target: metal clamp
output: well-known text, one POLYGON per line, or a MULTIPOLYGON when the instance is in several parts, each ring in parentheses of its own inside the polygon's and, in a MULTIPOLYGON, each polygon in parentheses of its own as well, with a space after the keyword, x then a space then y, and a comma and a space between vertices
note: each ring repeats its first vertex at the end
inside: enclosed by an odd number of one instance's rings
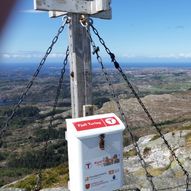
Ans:
POLYGON ((99 137, 100 141, 99 139, 99 148, 102 150, 106 149, 105 148, 105 134, 101 134, 99 137))
POLYGON ((86 28, 90 25, 93 25, 93 19, 90 18, 85 16, 86 15, 81 15, 80 20, 81 25, 86 28))

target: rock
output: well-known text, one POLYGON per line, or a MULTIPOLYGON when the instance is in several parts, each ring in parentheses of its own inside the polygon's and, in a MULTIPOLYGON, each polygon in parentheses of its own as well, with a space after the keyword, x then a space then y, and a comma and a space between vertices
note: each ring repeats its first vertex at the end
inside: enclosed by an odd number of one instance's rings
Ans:
MULTIPOLYGON (((161 189, 170 188, 166 190, 175 190, 179 191, 185 188, 186 178, 183 172, 178 164, 171 155, 171 153, 164 143, 162 139, 155 135, 150 135, 141 138, 137 141, 142 155, 144 159, 147 164, 147 169, 153 177, 153 181, 157 189, 161 189)), ((144 190, 151 189, 150 185, 146 178, 144 169, 140 166, 139 158, 136 156, 128 156, 128 152, 129 152, 133 149, 132 145, 124 148, 126 158, 124 158, 124 168, 126 185, 125 188, 137 188, 144 190)), ((191 135, 191 130, 185 130, 183 131, 177 131, 165 134, 164 136, 168 142, 186 170, 191 174, 191 146, 189 142, 191 135)))
POLYGON ((43 189, 40 191, 69 191, 69 190, 63 187, 59 187, 61 188, 51 188, 43 189))
MULTIPOLYGON (((157 190, 163 189, 168 190, 178 191, 185 190, 186 177, 185 176, 177 162, 175 161, 166 145, 165 145, 163 140, 156 134, 146 136, 142 137, 137 142, 139 146, 141 154, 146 162, 148 172, 152 175, 152 179, 157 190)), ((140 159, 139 159, 132 144, 124 148, 124 166, 125 184, 121 191, 130 190, 134 190, 138 189, 142 191, 148 191, 152 190, 150 183, 145 175, 145 172, 140 163, 140 159)), ((168 142, 178 158, 181 163, 186 170, 191 174, 191 138, 191 130, 180 130, 165 134, 164 137, 168 142)), ((70 191, 66 188, 63 187, 59 188, 51 188, 43 189, 40 191, 70 191)), ((11 189, 3 188, 5 189, 0 189, 0 191, 26 191, 21 189, 11 189)))

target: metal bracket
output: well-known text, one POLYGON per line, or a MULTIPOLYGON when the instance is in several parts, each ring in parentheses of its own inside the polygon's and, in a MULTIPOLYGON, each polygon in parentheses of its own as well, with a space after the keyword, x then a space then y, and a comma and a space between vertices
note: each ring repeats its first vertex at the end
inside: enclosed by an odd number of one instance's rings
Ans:
POLYGON ((99 134, 99 140, 100 138, 99 143, 99 148, 102 150, 106 149, 105 148, 105 134, 101 134, 100 136, 99 134))
POLYGON ((111 0, 34 0, 34 9, 38 10, 49 11, 53 11, 54 15, 56 10, 56 12, 62 12, 75 13, 79 13, 83 14, 94 15, 98 14, 102 12, 106 12, 110 14, 111 16, 111 10, 110 3, 111 5, 111 0))

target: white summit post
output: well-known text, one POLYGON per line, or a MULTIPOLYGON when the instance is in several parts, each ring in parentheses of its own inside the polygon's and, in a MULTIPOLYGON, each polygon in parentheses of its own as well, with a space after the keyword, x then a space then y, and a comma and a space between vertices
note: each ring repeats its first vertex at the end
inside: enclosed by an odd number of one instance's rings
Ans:
POLYGON ((34 0, 34 8, 37 10, 49 11, 49 17, 57 17, 66 14, 71 18, 71 22, 69 25, 69 39, 70 61, 70 71, 71 91, 72 113, 72 118, 82 117, 84 112, 85 116, 86 113, 90 114, 92 113, 86 112, 86 108, 88 108, 88 111, 91 111, 90 106, 92 103, 92 76, 91 55, 90 42, 85 30, 81 25, 79 21, 82 14, 83 15, 90 16, 105 19, 111 19, 111 10, 110 6, 111 0, 34 0), (83 112, 83 107, 85 108, 83 112))

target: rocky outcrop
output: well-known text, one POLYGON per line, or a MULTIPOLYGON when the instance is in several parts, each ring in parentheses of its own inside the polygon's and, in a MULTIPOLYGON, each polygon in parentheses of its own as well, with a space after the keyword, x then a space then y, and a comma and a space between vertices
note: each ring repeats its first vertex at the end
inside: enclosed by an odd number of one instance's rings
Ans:
MULTIPOLYGON (((142 137, 138 140, 138 144, 142 155, 144 159, 147 164, 147 169, 153 177, 153 181, 157 190, 167 190, 178 191, 185 190, 185 186, 186 178, 184 174, 178 164, 174 159, 171 154, 169 150, 166 146, 163 140, 156 134, 146 136, 142 137)), ((137 188, 143 191, 148 191, 152 190, 150 184, 145 175, 145 172, 141 165, 133 145, 130 145, 124 148, 124 165, 125 185, 122 190, 135 190, 137 188)), ((179 130, 181 131, 176 131, 165 134, 164 136, 172 148, 176 155, 179 159, 181 163, 187 171, 191 174, 191 130, 179 130)), ((61 187, 63 188, 54 188, 44 189, 40 191, 68 191, 68 188, 61 187)), ((21 189, 9 189, 0 189, 0 191, 26 191, 21 189)))
MULTIPOLYGON (((140 148, 143 157, 147 164, 147 169, 153 177, 153 181, 157 189, 157 190, 169 188, 165 190, 182 190, 185 186, 186 178, 183 172, 177 163, 172 156, 171 153, 164 143, 162 139, 158 137, 159 136, 154 134, 147 136, 143 137, 138 140, 138 144, 140 148)), ((124 148, 124 168, 125 174, 126 188, 138 188, 143 190, 146 189, 151 189, 150 185, 146 178, 144 169, 140 165, 139 159, 136 154, 135 150, 132 145, 124 148)), ((191 173, 191 130, 186 130, 182 131, 178 131, 172 132, 165 134, 166 141, 167 140, 172 148, 186 170, 191 173)))

